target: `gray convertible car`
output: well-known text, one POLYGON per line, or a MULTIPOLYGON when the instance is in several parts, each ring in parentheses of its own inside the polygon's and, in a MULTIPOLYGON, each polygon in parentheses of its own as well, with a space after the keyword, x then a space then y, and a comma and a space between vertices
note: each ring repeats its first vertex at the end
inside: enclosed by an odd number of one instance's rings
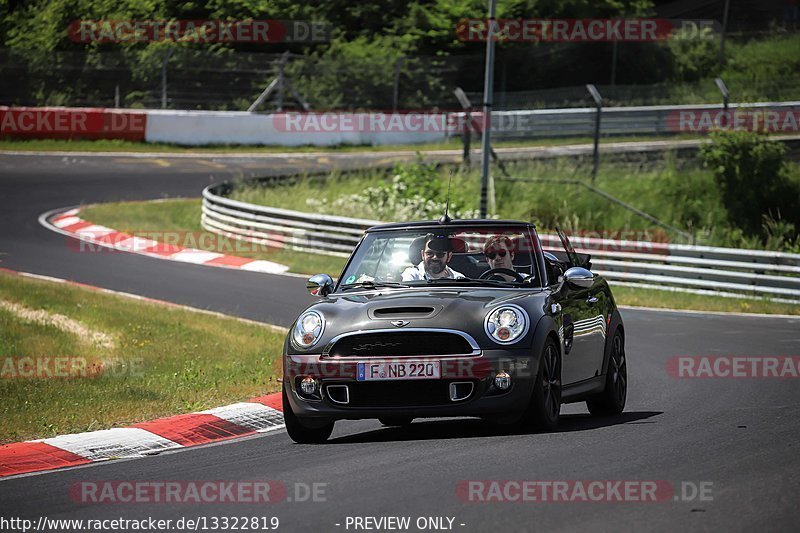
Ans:
POLYGON ((611 415, 623 412, 627 391, 624 326, 606 280, 591 272, 590 256, 575 252, 566 236, 558 230, 561 244, 556 250, 544 250, 533 225, 524 222, 485 220, 450 220, 445 217, 441 221, 385 224, 368 229, 356 247, 336 283, 325 273, 308 279, 309 292, 320 298, 299 315, 286 339, 283 356, 283 406, 287 432, 298 443, 317 443, 328 440, 336 420, 374 418, 389 426, 402 426, 424 417, 479 417, 500 423, 552 429, 558 424, 561 403, 585 401, 593 415, 611 415))

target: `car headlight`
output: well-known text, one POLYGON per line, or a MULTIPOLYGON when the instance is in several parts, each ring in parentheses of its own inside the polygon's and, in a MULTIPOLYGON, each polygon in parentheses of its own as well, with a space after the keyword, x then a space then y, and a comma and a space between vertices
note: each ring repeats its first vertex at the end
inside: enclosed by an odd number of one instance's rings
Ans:
POLYGON ((321 337, 325 327, 325 318, 320 312, 314 311, 307 311, 298 318, 293 329, 291 338, 294 346, 299 349, 308 349, 315 345, 321 337))
POLYGON ((511 344, 517 341, 525 335, 529 328, 529 319, 527 314, 521 307, 514 305, 503 305, 492 310, 487 314, 484 325, 487 335, 499 344, 511 344))

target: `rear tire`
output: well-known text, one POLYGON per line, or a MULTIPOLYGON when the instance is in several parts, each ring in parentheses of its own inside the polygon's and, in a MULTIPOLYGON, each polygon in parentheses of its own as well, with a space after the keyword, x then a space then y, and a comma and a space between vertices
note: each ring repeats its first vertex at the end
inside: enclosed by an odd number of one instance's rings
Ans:
POLYGON ((586 404, 590 413, 595 416, 605 416, 622 414, 625 406, 627 395, 627 368, 624 347, 624 338, 618 329, 613 336, 604 391, 596 396, 587 400, 586 404))
POLYGON ((557 428, 560 413, 562 388, 561 383, 561 359, 557 345, 552 339, 548 338, 543 349, 539 362, 539 368, 529 406, 523 418, 525 426, 540 429, 551 430, 557 428))
POLYGON ((284 420, 287 432, 291 439, 297 443, 302 444, 317 444, 325 442, 330 436, 334 428, 334 421, 326 422, 323 421, 317 422, 316 427, 308 427, 305 422, 294 414, 289 403, 285 383, 282 390, 282 400, 284 420))
POLYGON ((379 417, 378 419, 384 426, 395 427, 405 427, 411 424, 413 420, 413 417, 397 416, 392 416, 388 417, 379 417))

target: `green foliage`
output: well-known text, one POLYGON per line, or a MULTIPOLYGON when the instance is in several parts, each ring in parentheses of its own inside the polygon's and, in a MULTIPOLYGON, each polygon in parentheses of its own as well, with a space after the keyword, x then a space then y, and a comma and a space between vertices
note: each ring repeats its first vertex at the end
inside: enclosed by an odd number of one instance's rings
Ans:
POLYGON ((384 108, 391 108, 393 90, 394 70, 407 48, 403 43, 403 39, 392 36, 379 35, 371 39, 364 37, 358 37, 350 41, 338 38, 322 51, 313 53, 310 62, 296 62, 288 65, 287 73, 307 100, 314 103, 315 108, 320 109, 341 108, 345 97, 350 101, 363 102, 363 107, 384 108))
MULTIPOLYGON (((455 30, 460 19, 487 17, 485 0, 388 0, 380 2, 356 2, 335 0, 307 3, 290 0, 211 0, 205 3, 164 0, 32 0, 28 2, 0 2, 0 46, 23 57, 24 69, 4 71, 0 59, 0 76, 16 75, 21 78, 17 93, 40 104, 106 104, 119 84, 123 106, 157 106, 161 62, 168 47, 176 50, 170 61, 170 88, 178 93, 203 95, 205 91, 221 94, 215 85, 227 83, 241 92, 220 103, 186 96, 179 105, 244 109, 272 78, 272 73, 254 80, 240 74, 258 69, 268 70, 272 59, 262 57, 260 67, 232 62, 211 66, 214 59, 231 59, 238 52, 280 53, 286 50, 303 57, 290 62, 288 70, 295 87, 315 109, 340 108, 388 108, 392 106, 395 69, 399 69, 401 109, 453 105, 452 87, 478 92, 482 89, 483 43, 459 41, 455 30), (83 19, 124 20, 241 19, 300 19, 328 23, 335 31, 332 43, 269 45, 246 43, 209 45, 189 43, 74 43, 68 39, 67 28, 71 21, 83 19), (230 80, 214 81, 202 71, 205 64, 210 72, 230 72, 230 80), (55 54, 78 53, 65 58, 55 54)), ((710 80, 718 74, 718 39, 680 33, 666 43, 624 43, 618 47, 616 85, 665 85, 646 88, 643 95, 609 92, 608 100, 616 105, 713 102, 720 96, 710 80)), ((612 44, 524 43, 498 43, 496 76, 499 90, 516 91, 609 82, 612 44)), ((722 74, 737 101, 792 99, 800 95, 800 35, 773 35, 760 40, 727 40, 725 64, 722 74)), ((601 18, 651 16, 655 2, 651 0, 511 0, 498 3, 498 18, 601 18)))
POLYGON ((676 81, 693 82, 709 77, 716 71, 718 58, 717 54, 718 48, 718 41, 712 35, 711 31, 706 28, 704 32, 697 33, 680 30, 667 42, 671 52, 674 72, 673 77, 676 81))
POLYGON ((765 40, 753 40, 742 43, 730 42, 726 45, 726 66, 722 77, 727 80, 739 79, 755 83, 762 83, 771 81, 777 78, 785 78, 796 77, 800 69, 800 36, 796 35, 777 35, 765 40))
MULTIPOLYGON (((595 185, 602 190, 672 226, 694 235, 698 244, 796 252, 800 241, 792 221, 786 218, 759 219, 756 234, 744 231, 737 220, 731 219, 712 171, 693 160, 680 159, 670 154, 662 159, 652 160, 630 156, 623 161, 606 162, 600 168, 595 185)), ((429 219, 441 217, 447 184, 453 169, 443 167, 434 172, 430 165, 423 171, 411 164, 411 180, 399 166, 388 178, 384 170, 363 171, 355 175, 335 175, 323 180, 301 180, 291 185, 275 187, 245 187, 234 190, 232 197, 237 200, 303 211, 388 221, 429 219), (437 200, 430 209, 381 210, 407 203, 396 199, 418 196, 422 185, 414 181, 414 177, 424 177, 423 198, 437 200), (404 190, 389 195, 393 187, 404 190)), ((633 232, 638 235, 665 235, 663 228, 579 186, 549 181, 507 181, 495 171, 497 218, 532 221, 542 230, 551 230, 557 226, 573 231, 633 232)), ((509 172, 514 178, 588 179, 591 162, 571 159, 506 163, 509 172)), ((455 206, 456 218, 477 215, 480 195, 480 173, 477 168, 452 174, 451 215, 455 206)), ((800 188, 800 164, 787 163, 786 178, 800 188)), ((681 236, 667 231, 666 237, 673 242, 687 242, 681 236)), ((796 206, 800 199, 795 191, 793 201, 796 206)))
POLYGON ((729 219, 747 235, 758 235, 762 232, 765 216, 777 222, 784 216, 789 224, 798 224, 798 201, 800 197, 800 189, 787 177, 784 156, 786 149, 784 145, 770 140, 764 135, 742 131, 723 131, 712 134, 712 143, 701 147, 700 157, 713 174, 729 219))
MULTIPOLYGON (((306 202, 308 206, 319 212, 342 214, 347 213, 354 206, 360 206, 368 218, 385 221, 436 220, 444 214, 447 201, 447 184, 435 165, 420 161, 410 164, 399 164, 395 166, 390 182, 366 188, 360 192, 341 196, 331 201, 325 199, 309 198, 306 202)), ((451 196, 449 211, 451 218, 478 218, 479 214, 476 210, 467 209, 451 196)))

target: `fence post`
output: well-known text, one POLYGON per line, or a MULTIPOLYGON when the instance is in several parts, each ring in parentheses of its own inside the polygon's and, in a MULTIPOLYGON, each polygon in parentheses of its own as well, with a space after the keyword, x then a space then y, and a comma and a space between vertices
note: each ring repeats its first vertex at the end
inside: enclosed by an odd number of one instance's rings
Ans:
POLYGON ((473 120, 471 113, 471 103, 465 93, 460 87, 456 87, 454 93, 459 102, 464 110, 464 117, 462 131, 463 153, 462 158, 463 162, 466 166, 470 166, 471 162, 470 159, 471 131, 473 120))
POLYGON ((465 166, 468 167, 471 165, 470 157, 471 145, 471 127, 470 122, 465 114, 462 131, 463 149, 462 161, 465 166))
POLYGON ((496 0, 489 0, 489 7, 486 43, 486 56, 484 78, 484 91, 482 136, 482 162, 481 183, 480 218, 487 218, 488 210, 494 208, 493 185, 490 169, 491 133, 491 112, 493 101, 493 97, 495 42, 495 35, 499 33, 497 23, 495 19, 496 5, 496 0))
POLYGON ((161 79, 162 88, 161 95, 161 105, 162 109, 166 109, 167 105, 167 67, 169 59, 173 52, 173 48, 169 48, 166 53, 164 57, 162 62, 161 79))
POLYGON ((718 61, 719 63, 719 70, 721 75, 723 67, 724 61, 725 39, 725 35, 727 27, 728 19, 729 12, 730 0, 725 0, 723 14, 722 29, 720 39, 720 45, 718 61))
POLYGON ((611 68, 610 84, 613 88, 616 83, 617 58, 618 56, 618 42, 615 37, 612 44, 612 63, 611 68))
MULTIPOLYGON (((454 93, 462 106, 464 110, 468 133, 471 135, 473 127, 481 137, 481 142, 483 139, 483 130, 481 126, 472 115, 472 105, 466 94, 460 87, 456 87, 454 93)), ((490 145, 489 152, 494 162, 497 164, 504 176, 508 177, 509 175, 504 163, 499 158, 494 150, 490 145)), ((471 137, 466 137, 465 154, 469 158, 469 153, 471 137)))
POLYGON ((285 89, 285 68, 288 58, 288 51, 282 54, 280 59, 278 68, 277 101, 277 111, 282 113, 283 108, 285 89))
POLYGON ((729 91, 724 81, 720 78, 715 78, 715 83, 717 87, 720 91, 722 95, 723 99, 723 118, 724 122, 723 127, 729 127, 729 115, 728 111, 729 107, 729 91))
POLYGON ((393 111, 397 111, 398 107, 399 95, 399 90, 401 67, 405 57, 401 57, 396 61, 394 65, 393 80, 393 111))
POLYGON ((599 165, 599 142, 601 121, 602 107, 603 99, 596 87, 592 84, 587 84, 586 87, 596 106, 595 124, 594 133, 593 162, 593 167, 591 177, 591 182, 595 181, 599 165))

